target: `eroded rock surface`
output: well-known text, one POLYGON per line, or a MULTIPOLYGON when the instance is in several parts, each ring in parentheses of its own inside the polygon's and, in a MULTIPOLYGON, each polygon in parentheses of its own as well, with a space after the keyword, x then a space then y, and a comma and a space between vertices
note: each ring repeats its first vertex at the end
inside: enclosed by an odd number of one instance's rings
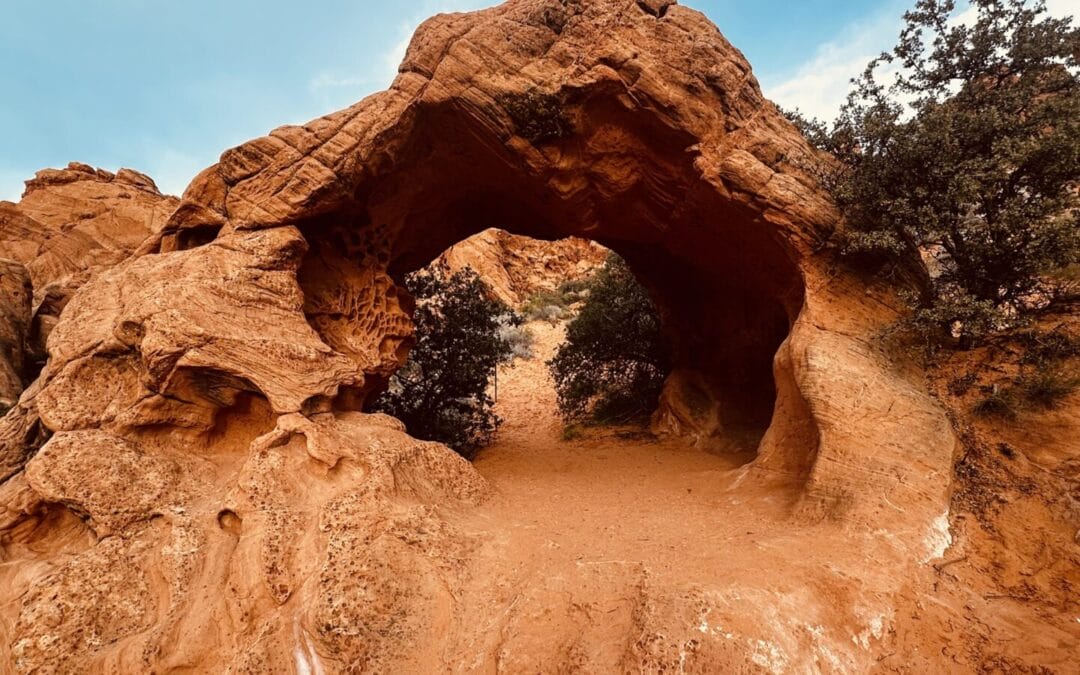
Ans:
POLYGON ((17 261, 0 259, 0 414, 13 407, 23 389, 25 382, 25 347, 30 324, 32 304, 32 287, 26 269, 17 261))
POLYGON ((128 168, 115 173, 72 162, 66 169, 42 169, 27 184, 19 203, 0 202, 0 258, 8 258, 24 264, 33 287, 33 304, 26 348, 31 361, 45 361, 48 335, 74 291, 101 271, 110 268, 127 258, 149 237, 160 230, 178 206, 178 199, 160 194, 152 179, 128 168))
POLYGON ((49 363, 0 425, 0 661, 16 670, 300 672, 564 669, 585 665, 710 672, 867 670, 878 664, 902 598, 918 597, 950 543, 948 492, 955 439, 943 410, 924 390, 919 372, 896 362, 873 337, 896 317, 894 300, 838 268, 823 243, 836 226, 836 214, 806 165, 816 154, 761 92, 746 60, 701 14, 675 3, 627 0, 512 0, 486 11, 436 16, 419 29, 391 88, 344 110, 233 148, 195 179, 177 207, 136 175, 104 177, 78 167, 41 176, 18 207, 3 204, 4 255, 25 262, 38 290, 97 268, 66 307, 48 338, 49 363), (572 235, 592 239, 622 255, 656 297, 678 365, 657 424, 696 446, 717 447, 734 433, 758 449, 752 462, 721 476, 715 526, 725 523, 724 509, 750 510, 772 537, 739 536, 762 567, 723 568, 706 584, 659 582, 633 566, 577 566, 573 576, 538 584, 533 573, 500 563, 510 524, 484 508, 491 490, 474 468, 440 445, 411 440, 391 419, 358 413, 372 384, 404 361, 412 334, 408 298, 396 281, 458 241, 491 225, 549 239, 572 235), (108 206, 82 220, 50 211, 35 195, 64 195, 89 181, 103 181, 140 209, 108 206), (581 645, 610 637, 600 606, 575 606, 577 586, 610 594, 626 644, 617 653, 583 654, 581 645), (34 223, 72 222, 85 243, 53 250, 34 223), (108 229, 110 221, 145 223, 143 246, 108 229), (544 609, 557 604, 569 619, 548 625, 544 609), (860 569, 879 571, 863 586, 860 569))
POLYGON ((588 279, 603 263, 608 251, 593 242, 577 238, 562 239, 555 242, 546 242, 511 234, 503 230, 489 229, 453 246, 442 254, 432 265, 451 274, 467 267, 475 271, 492 290, 495 296, 511 308, 516 308, 536 293, 542 291, 555 292, 560 283, 588 279))

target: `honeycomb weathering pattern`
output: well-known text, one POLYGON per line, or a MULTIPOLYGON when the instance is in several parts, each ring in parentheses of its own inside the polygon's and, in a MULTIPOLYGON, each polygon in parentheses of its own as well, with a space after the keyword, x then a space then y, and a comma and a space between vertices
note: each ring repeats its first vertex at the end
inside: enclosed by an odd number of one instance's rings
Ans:
MULTIPOLYGON (((795 535, 833 543, 837 562, 797 561, 798 589, 771 587, 767 578, 726 582, 723 588, 664 589, 632 575, 609 581, 631 595, 633 638, 616 663, 594 662, 593 667, 676 668, 688 658, 697 669, 813 667, 825 656, 851 668, 869 667, 877 654, 848 634, 873 617, 890 616, 893 595, 919 579, 945 505, 954 438, 942 409, 869 338, 895 316, 889 300, 834 267, 818 246, 836 226, 836 211, 804 165, 818 160, 799 134, 761 94, 748 63, 701 14, 673 3, 626 0, 514 0, 485 11, 434 17, 420 26, 391 89, 301 127, 284 127, 231 150, 194 180, 168 222, 131 258, 91 278, 75 295, 48 338, 49 364, 0 425, 0 466, 12 466, 0 488, 0 527, 6 564, 0 574, 0 661, 20 671, 81 669, 130 672, 181 668, 235 672, 350 670, 426 672, 492 663, 484 626, 500 620, 527 627, 530 617, 494 588, 480 615, 462 616, 457 594, 478 580, 485 537, 458 510, 483 503, 491 491, 472 467, 442 446, 413 440, 391 419, 341 411, 342 403, 399 364, 413 330, 393 275, 419 266, 467 235, 498 224, 532 236, 592 238, 624 256, 657 298, 673 341, 680 381, 695 382, 716 413, 699 416, 671 385, 659 417, 669 429, 707 441, 731 424, 729 409, 765 416, 757 459, 744 470, 747 484, 770 485, 788 505, 795 535), (756 633, 688 656, 684 646, 702 637, 685 613, 698 605, 734 610, 756 633), (829 599, 867 559, 890 572, 854 604, 821 618, 829 599), (35 455, 26 443, 42 425, 52 436, 35 455)), ((568 658, 538 641, 538 662, 568 658)))

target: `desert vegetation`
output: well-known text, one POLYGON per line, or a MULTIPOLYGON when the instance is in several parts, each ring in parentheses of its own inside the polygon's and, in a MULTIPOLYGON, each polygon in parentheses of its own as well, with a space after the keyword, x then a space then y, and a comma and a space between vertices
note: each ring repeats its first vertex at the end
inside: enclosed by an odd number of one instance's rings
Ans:
POLYGON ((421 439, 442 441, 467 457, 492 440, 501 421, 493 410, 492 385, 498 364, 518 359, 532 360, 535 336, 526 321, 566 324, 566 339, 548 365, 555 383, 560 411, 567 425, 562 439, 571 441, 581 435, 582 425, 641 423, 654 410, 670 365, 670 356, 661 335, 659 317, 650 297, 621 258, 612 252, 591 277, 561 281, 554 290, 541 289, 530 295, 516 312, 497 300, 482 278, 468 266, 450 276, 433 267, 409 275, 405 283, 418 302, 415 314, 416 342, 407 361, 391 379, 387 390, 376 400, 371 408, 403 419, 410 433, 421 439))
POLYGON ((373 409, 400 418, 414 437, 442 442, 467 456, 491 439, 499 424, 499 418, 492 410, 493 401, 487 388, 498 363, 527 352, 528 335, 517 330, 521 321, 507 306, 492 298, 484 283, 473 270, 466 268, 446 278, 429 270, 421 270, 408 276, 405 284, 418 303, 414 315, 416 342, 407 361, 390 380, 388 388, 373 404, 373 409))
POLYGON ((837 159, 822 175, 847 223, 836 242, 848 259, 891 281, 905 279, 912 316, 906 324, 930 349, 945 345, 970 347, 993 335, 1027 325, 1036 315, 1075 295, 1075 269, 1080 256, 1077 185, 1080 156, 1080 32, 1067 20, 1046 15, 1044 5, 1016 0, 973 0, 974 21, 954 21, 955 3, 950 0, 921 0, 905 16, 906 24, 896 48, 872 61, 858 79, 838 119, 831 126, 795 112, 788 114, 811 142, 837 159))
POLYGON ((568 325, 566 341, 550 363, 556 385, 560 410, 568 422, 614 423, 641 420, 654 410, 664 381, 670 368, 670 356, 662 337, 659 317, 647 292, 636 279, 623 259, 612 253, 588 286, 584 302, 578 314, 568 325))
POLYGON ((870 64, 836 123, 791 115, 811 144, 769 103, 745 57, 701 13, 673 0, 514 0, 489 9, 440 15, 422 24, 390 89, 304 125, 291 125, 219 154, 177 199, 161 194, 147 175, 77 165, 39 172, 18 202, 0 202, 0 258, 18 259, 0 279, 17 312, 0 318, 1 357, 0 400, 14 404, 0 424, 0 672, 456 672, 1006 672, 1077 671, 1077 439, 1080 435, 1077 203, 1077 31, 1032 0, 916 0, 897 48, 870 64), (537 240, 485 229, 508 221, 537 240))
POLYGON ((520 309, 521 314, 529 320, 540 320, 556 323, 569 317, 573 312, 573 307, 586 299, 591 287, 590 279, 569 279, 561 282, 555 290, 541 289, 529 296, 522 305, 520 309))
MULTIPOLYGON (((1080 339, 1061 325, 1045 330, 1031 329, 1019 332, 1002 341, 1010 351, 992 360, 998 370, 1009 364, 1015 372, 980 386, 980 395, 972 406, 972 412, 981 417, 1015 421, 1023 412, 1036 412, 1054 409, 1080 387, 1080 371, 1076 367, 1076 360, 1080 355, 1080 339)), ((979 380, 979 372, 973 370, 950 383, 950 393, 961 396, 979 380)), ((985 365, 981 371, 990 370, 985 365)))

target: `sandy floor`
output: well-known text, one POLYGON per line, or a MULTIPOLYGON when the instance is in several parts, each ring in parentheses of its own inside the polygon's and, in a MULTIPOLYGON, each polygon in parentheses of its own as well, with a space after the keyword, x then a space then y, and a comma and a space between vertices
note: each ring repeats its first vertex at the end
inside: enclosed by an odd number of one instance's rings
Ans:
POLYGON ((733 540, 752 539, 763 514, 759 502, 750 510, 740 508, 746 496, 736 489, 746 457, 716 455, 672 441, 627 437, 613 430, 588 430, 583 438, 563 440, 553 383, 546 364, 564 338, 563 327, 537 322, 529 325, 537 337, 534 356, 501 369, 497 413, 505 420, 495 443, 481 452, 474 465, 496 489, 499 495, 489 507, 491 518, 511 523, 506 544, 521 564, 554 570, 566 565, 619 564, 642 565, 662 576, 674 570, 683 582, 697 574, 714 579, 716 565, 730 564, 733 540))
POLYGON ((711 453, 679 442, 620 436, 616 431, 590 430, 584 438, 564 441, 552 383, 545 364, 563 339, 562 328, 533 323, 537 341, 535 357, 501 369, 497 412, 505 421, 495 443, 479 453, 474 465, 494 488, 494 498, 452 519, 476 547, 463 557, 450 622, 465 627, 443 651, 443 660, 459 672, 607 672, 668 670, 678 662, 678 672, 714 672, 718 663, 748 663, 736 672, 790 672, 794 664, 814 663, 817 672, 862 671, 891 614, 895 585, 887 532, 853 535, 792 525, 787 493, 747 477, 747 457, 711 453))

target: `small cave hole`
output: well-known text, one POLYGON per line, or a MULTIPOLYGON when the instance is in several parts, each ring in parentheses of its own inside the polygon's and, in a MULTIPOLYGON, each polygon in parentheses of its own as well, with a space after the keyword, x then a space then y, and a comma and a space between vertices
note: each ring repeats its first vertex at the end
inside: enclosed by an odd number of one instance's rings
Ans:
POLYGON ((233 510, 227 509, 222 509, 217 516, 217 521, 220 528, 226 532, 235 536, 240 536, 242 528, 242 520, 233 510))
POLYGON ((221 225, 213 224, 215 225, 203 225, 182 229, 177 232, 175 244, 177 250, 187 250, 208 244, 215 240, 222 229, 221 225))

